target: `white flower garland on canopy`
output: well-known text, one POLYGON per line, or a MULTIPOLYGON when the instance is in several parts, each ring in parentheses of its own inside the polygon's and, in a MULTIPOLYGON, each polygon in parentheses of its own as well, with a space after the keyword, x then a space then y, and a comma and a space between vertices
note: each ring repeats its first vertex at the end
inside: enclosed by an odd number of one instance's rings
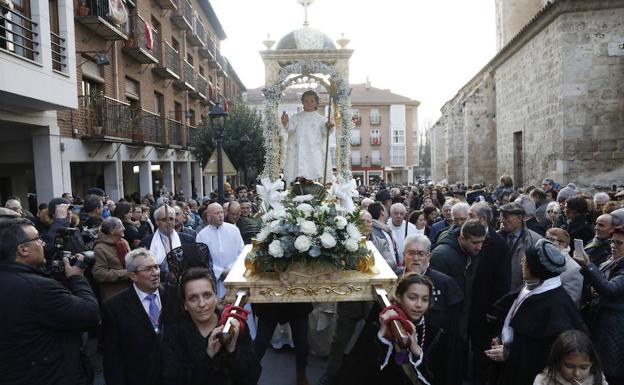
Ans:
POLYGON ((328 89, 330 100, 334 107, 332 111, 333 118, 336 124, 336 166, 337 170, 336 177, 338 183, 349 182, 352 178, 350 163, 351 147, 351 131, 353 126, 350 94, 351 90, 348 81, 341 76, 333 67, 320 61, 310 60, 303 60, 285 66, 280 70, 277 83, 262 90, 265 97, 264 106, 264 125, 263 130, 265 153, 265 163, 262 177, 274 181, 278 179, 284 157, 280 150, 282 138, 278 110, 282 92, 293 84, 292 75, 301 75, 320 80, 315 74, 329 75, 329 85, 323 84, 328 89))

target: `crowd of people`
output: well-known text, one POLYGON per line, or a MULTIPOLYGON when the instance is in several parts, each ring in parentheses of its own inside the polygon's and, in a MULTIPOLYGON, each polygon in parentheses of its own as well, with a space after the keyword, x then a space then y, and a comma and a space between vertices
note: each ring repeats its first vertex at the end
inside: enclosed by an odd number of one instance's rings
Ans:
MULTIPOLYGON (((322 384, 531 385, 624 384, 624 193, 612 190, 586 195, 572 183, 562 187, 547 177, 539 187, 515 188, 510 177, 502 176, 498 186, 426 185, 388 186, 384 183, 358 187, 362 234, 371 241, 399 278, 393 305, 383 309, 373 302, 339 302, 335 307, 333 334, 327 342, 327 365, 322 384), (411 339, 408 348, 398 346, 388 325, 398 319, 411 339)), ((106 384, 256 384, 262 371, 260 363, 277 324, 289 322, 296 356, 296 384, 308 384, 306 369, 312 331, 307 325, 313 306, 301 303, 283 312, 269 304, 235 309, 224 305, 224 281, 243 248, 260 231, 259 202, 251 188, 226 186, 226 203, 218 203, 216 195, 192 198, 162 190, 156 195, 131 196, 114 203, 101 188, 91 188, 83 200, 68 193, 39 206, 35 215, 22 208, 19 198, 10 198, 0 210, 0 363, 3 384, 92 384, 94 375, 86 349, 87 339, 98 340, 106 384), (179 249, 204 255, 203 263, 178 263, 172 255, 179 249), (230 338, 222 338, 226 318, 234 317, 230 338)))

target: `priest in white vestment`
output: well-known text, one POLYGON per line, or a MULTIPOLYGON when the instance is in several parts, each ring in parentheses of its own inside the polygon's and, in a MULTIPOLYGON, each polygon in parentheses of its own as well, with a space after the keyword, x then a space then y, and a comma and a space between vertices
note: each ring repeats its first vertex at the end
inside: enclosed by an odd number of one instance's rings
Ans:
POLYGON ((285 181, 294 182, 299 176, 309 180, 323 180, 324 174, 330 182, 332 171, 330 163, 325 171, 325 153, 327 136, 334 124, 325 117, 317 112, 319 101, 318 95, 312 89, 304 92, 301 99, 304 110, 290 117, 285 113, 281 116, 282 123, 288 134, 286 157, 286 163, 284 167, 285 181))
POLYGON ((226 292, 223 282, 244 246, 244 244, 239 230, 236 226, 224 221, 224 214, 223 209, 219 203, 211 203, 206 210, 207 212, 208 225, 201 230, 197 235, 196 242, 206 244, 209 248, 213 264, 213 268, 217 282, 217 296, 222 299, 225 296, 226 292))
POLYGON ((398 255, 398 259, 397 263, 399 266, 403 266, 403 262, 402 258, 404 250, 404 241, 407 236, 416 233, 417 231, 416 227, 405 219, 406 213, 407 212, 405 206, 401 203, 394 203, 390 209, 391 217, 389 218, 387 223, 393 234, 394 239, 396 243, 398 255))

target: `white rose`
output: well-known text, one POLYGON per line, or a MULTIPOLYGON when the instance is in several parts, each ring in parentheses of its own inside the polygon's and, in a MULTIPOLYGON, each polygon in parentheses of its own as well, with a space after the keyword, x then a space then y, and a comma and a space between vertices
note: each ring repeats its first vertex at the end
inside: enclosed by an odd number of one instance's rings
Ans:
POLYGON ((342 216, 336 216, 335 219, 337 229, 341 230, 345 228, 347 226, 348 222, 346 218, 342 216))
POLYGON ((302 195, 294 197, 293 200, 295 202, 302 202, 309 201, 313 199, 313 195, 309 194, 305 195, 302 195))
POLYGON ((317 233, 317 229, 315 223, 311 221, 307 221, 303 220, 305 221, 301 221, 300 226, 301 230, 304 234, 313 235, 317 233))
POLYGON ((284 255, 284 251, 279 240, 274 240, 269 246, 269 254, 276 258, 282 258, 284 255))
POLYGON ((311 246, 311 241, 308 236, 303 235, 299 235, 296 239, 294 243, 295 248, 300 252, 304 252, 308 251, 311 246))
POLYGON ((329 248, 333 248, 336 244, 336 239, 329 233, 325 232, 320 236, 320 240, 323 247, 329 249, 329 248))
POLYGON ((265 227, 261 229, 261 230, 256 236, 256 241, 260 242, 264 242, 267 238, 270 233, 270 229, 266 227, 265 227))
POLYGON ((351 223, 349 224, 348 224, 346 229, 351 239, 352 238, 358 240, 360 239, 361 235, 361 233, 356 225, 352 223, 351 223))
POLYGON ((278 219, 283 218, 287 216, 287 214, 286 210, 282 207, 273 210, 273 218, 278 219))
POLYGON ((349 251, 352 252, 353 252, 357 251, 359 247, 358 243, 359 242, 352 238, 348 238, 344 243, 345 248, 349 251))
POLYGON ((314 210, 313 206, 310 205, 306 203, 303 203, 297 206, 297 210, 303 212, 305 217, 309 217, 312 213, 314 210))
POLYGON ((262 216, 262 221, 265 223, 267 223, 274 219, 274 213, 272 209, 271 211, 269 211, 263 215, 262 216))
POLYGON ((270 232, 274 233, 278 233, 281 229, 281 221, 279 220, 275 220, 271 222, 268 225, 270 232))

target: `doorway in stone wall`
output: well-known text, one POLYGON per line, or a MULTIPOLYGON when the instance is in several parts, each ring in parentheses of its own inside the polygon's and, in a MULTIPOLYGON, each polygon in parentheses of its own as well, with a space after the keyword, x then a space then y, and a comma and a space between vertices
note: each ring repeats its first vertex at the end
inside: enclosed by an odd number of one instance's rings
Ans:
POLYGON ((514 181, 516 187, 523 187, 523 135, 522 131, 518 131, 513 133, 514 153, 514 181))

